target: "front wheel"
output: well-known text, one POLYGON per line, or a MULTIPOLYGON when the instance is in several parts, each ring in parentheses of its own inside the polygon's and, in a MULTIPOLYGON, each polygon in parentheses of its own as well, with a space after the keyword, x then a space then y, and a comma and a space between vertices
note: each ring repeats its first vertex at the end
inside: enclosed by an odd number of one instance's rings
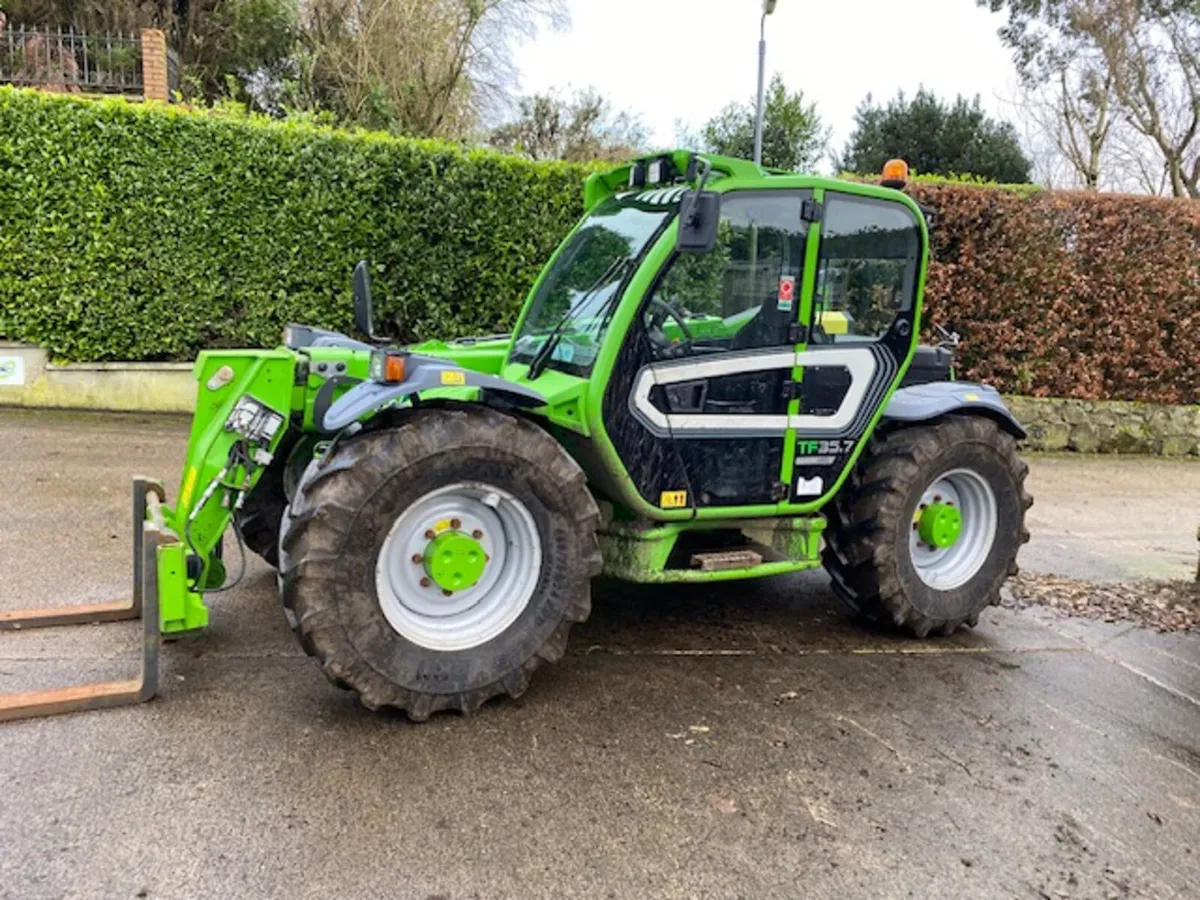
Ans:
POLYGON ((315 439, 289 432, 282 440, 271 463, 261 475, 255 487, 246 498, 242 507, 235 515, 246 547, 260 557, 270 566, 277 569, 279 565, 279 541, 284 514, 307 463, 312 460, 315 439))
POLYGON ((974 416, 950 416, 936 423, 901 428, 877 438, 829 511, 824 560, 836 593, 862 614, 887 620, 921 638, 934 631, 948 635, 963 624, 974 626, 983 609, 998 602, 1004 579, 1017 571, 1016 554, 1029 535, 1023 520, 1032 501, 1023 484, 1029 467, 1017 456, 1015 440, 990 419, 974 416))
POLYGON ((304 649, 318 659, 333 684, 356 691, 368 708, 395 707, 419 721, 442 708, 471 712, 493 695, 520 696, 537 666, 561 658, 571 625, 586 618, 590 610, 590 577, 599 573, 598 511, 580 467, 547 433, 530 423, 484 407, 457 406, 414 409, 396 427, 379 429, 339 442, 329 457, 309 467, 284 518, 280 564, 282 601, 304 649))

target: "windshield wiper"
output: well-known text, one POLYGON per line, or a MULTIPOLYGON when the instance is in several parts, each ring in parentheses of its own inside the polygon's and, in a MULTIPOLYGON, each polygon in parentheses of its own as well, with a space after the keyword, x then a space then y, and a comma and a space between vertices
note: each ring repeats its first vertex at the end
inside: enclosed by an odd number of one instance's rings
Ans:
MULTIPOLYGON (((632 256, 617 257, 574 305, 563 316, 530 361, 527 377, 532 381, 540 377, 565 333, 567 326, 572 323, 586 306, 588 300, 624 268, 634 261, 632 256)), ((603 312, 604 306, 596 312, 603 312)), ((611 295, 606 304, 611 302, 611 295)))

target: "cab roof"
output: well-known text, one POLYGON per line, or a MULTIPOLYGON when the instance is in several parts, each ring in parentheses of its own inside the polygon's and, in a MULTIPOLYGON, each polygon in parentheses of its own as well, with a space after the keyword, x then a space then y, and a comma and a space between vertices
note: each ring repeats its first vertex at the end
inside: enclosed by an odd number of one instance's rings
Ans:
POLYGON ((705 162, 712 167, 707 187, 720 192, 739 189, 826 189, 841 190, 901 202, 920 213, 918 206, 901 191, 872 184, 760 166, 747 160, 716 154, 677 149, 642 156, 609 170, 590 174, 585 185, 585 208, 589 211, 615 193, 632 188, 666 188, 698 184, 700 163, 705 162))

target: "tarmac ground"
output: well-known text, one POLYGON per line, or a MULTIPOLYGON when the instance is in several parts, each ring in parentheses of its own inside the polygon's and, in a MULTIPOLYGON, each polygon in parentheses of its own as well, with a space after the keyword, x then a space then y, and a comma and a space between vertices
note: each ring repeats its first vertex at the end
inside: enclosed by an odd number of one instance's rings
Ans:
MULTIPOLYGON (((540 673, 523 699, 489 705, 474 717, 440 716, 423 725, 366 710, 330 684, 296 645, 278 606, 272 570, 254 559, 242 587, 211 598, 212 626, 204 634, 164 645, 161 695, 144 706, 0 725, 0 898, 390 897, 401 898, 598 897, 1192 897, 1200 875, 1200 637, 1066 617, 1044 610, 991 609, 975 631, 921 643, 862 628, 839 607, 822 572, 718 587, 653 589, 598 583, 592 618, 574 631, 565 661, 540 673)), ((0 411, 0 609, 106 601, 126 594, 130 575, 129 480, 136 473, 162 475, 174 497, 188 428, 178 419, 0 411)), ((1093 581, 1194 574, 1200 464, 1139 459, 1032 458, 1032 540, 1021 557, 1024 567, 1093 581)), ((0 634, 0 692, 127 676, 135 670, 135 623, 0 634)))

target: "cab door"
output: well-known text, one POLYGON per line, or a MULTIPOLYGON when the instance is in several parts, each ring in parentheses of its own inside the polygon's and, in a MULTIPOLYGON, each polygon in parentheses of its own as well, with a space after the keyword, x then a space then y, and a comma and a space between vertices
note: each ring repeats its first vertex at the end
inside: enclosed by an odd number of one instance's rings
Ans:
POLYGON ((833 491, 859 443, 900 377, 917 339, 918 296, 924 239, 920 223, 910 208, 900 202, 828 190, 822 196, 814 291, 808 316, 808 345, 797 354, 798 375, 789 420, 795 439, 794 462, 789 483, 791 502, 798 505, 811 505, 833 491))
POLYGON ((807 329, 799 320, 813 208, 811 191, 736 191, 723 195, 716 247, 704 254, 673 254, 648 290, 625 337, 605 394, 604 419, 606 430, 643 500, 660 509, 774 508, 787 499, 788 485, 781 479, 791 430, 788 391, 807 329))

